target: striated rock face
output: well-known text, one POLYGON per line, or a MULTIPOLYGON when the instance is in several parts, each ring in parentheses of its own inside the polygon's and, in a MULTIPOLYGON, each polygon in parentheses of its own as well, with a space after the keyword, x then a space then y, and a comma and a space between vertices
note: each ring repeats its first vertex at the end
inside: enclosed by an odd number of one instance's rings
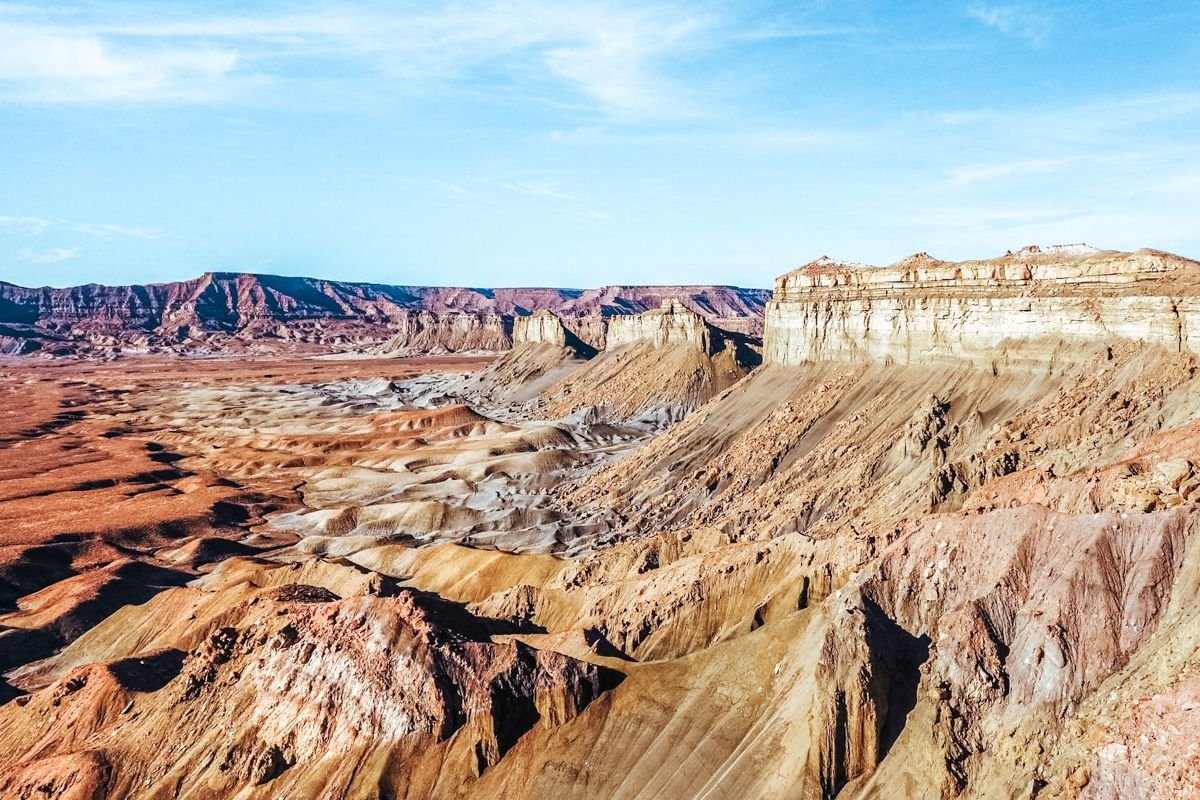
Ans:
POLYGON ((659 307, 666 299, 678 299, 691 309, 710 319, 737 318, 758 315, 771 296, 770 290, 750 289, 721 286, 683 285, 679 286, 607 286, 585 290, 573 301, 564 304, 559 314, 573 316, 629 314, 639 313, 659 307))
POLYGON ((640 312, 659 306, 665 293, 679 296, 688 306, 712 319, 729 319, 736 329, 761 327, 761 312, 770 293, 765 290, 724 287, 604 287, 588 290, 536 288, 482 289, 378 285, 241 273, 210 273, 190 281, 140 286, 89 286, 31 289, 0 282, 0 353, 17 354, 38 350, 51 354, 132 351, 213 352, 291 348, 301 344, 312 349, 365 349, 387 343, 387 351, 508 349, 512 319, 546 309, 569 319, 565 326, 591 347, 603 348, 607 317, 640 312), (436 318, 453 317, 444 327, 436 318))
POLYGON ((1044 342, 1044 348, 1024 347, 1022 359, 1049 360, 1055 342, 1066 340, 1076 343, 1124 338, 1161 345, 1171 350, 1200 352, 1200 263, 1158 251, 1144 250, 1133 253, 1099 251, 1081 244, 1040 249, 1034 246, 993 260, 947 263, 919 253, 885 269, 821 259, 779 278, 765 316, 764 357, 767 363, 792 364, 825 360, 910 363, 961 360, 987 365, 1005 357, 996 349, 1008 342, 1044 342))
POLYGON ((544 343, 565 347, 567 332, 558 316, 545 310, 539 311, 528 317, 520 317, 514 320, 513 327, 513 344, 544 343))
MULTIPOLYGON (((523 344, 545 344, 577 350, 586 357, 605 348, 609 321, 609 317, 597 316, 571 317, 543 309, 530 315, 519 315, 512 318, 513 335, 512 346, 517 347, 523 344)), ((757 322, 761 327, 761 317, 756 317, 757 322)))
POLYGON ((436 314, 426 311, 404 312, 391 322, 390 328, 397 331, 385 343, 371 350, 380 355, 456 352, 476 350, 495 351, 507 349, 512 342, 513 319, 499 315, 463 314, 436 314))
POLYGON ((691 344, 706 352, 710 352, 713 345, 713 337, 710 333, 711 328, 700 315, 688 309, 675 298, 664 299, 659 308, 639 315, 625 315, 612 318, 609 324, 606 349, 614 349, 640 342, 650 342, 656 347, 682 343, 691 344))

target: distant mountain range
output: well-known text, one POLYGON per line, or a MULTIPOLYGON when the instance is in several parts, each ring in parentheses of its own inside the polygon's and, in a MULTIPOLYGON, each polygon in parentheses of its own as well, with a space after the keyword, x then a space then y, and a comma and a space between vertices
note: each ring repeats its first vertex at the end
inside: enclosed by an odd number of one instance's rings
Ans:
POLYGON ((7 354, 89 355, 140 352, 210 353, 294 350, 318 352, 360 351, 378 354, 506 349, 511 343, 512 318, 546 309, 560 316, 585 340, 602 347, 606 317, 657 309, 664 299, 673 298, 722 327, 751 335, 761 333, 762 315, 771 290, 718 286, 607 286, 591 289, 517 288, 496 289, 384 285, 242 273, 207 273, 191 281, 129 286, 86 285, 66 288, 27 288, 0 281, 0 352, 7 354))

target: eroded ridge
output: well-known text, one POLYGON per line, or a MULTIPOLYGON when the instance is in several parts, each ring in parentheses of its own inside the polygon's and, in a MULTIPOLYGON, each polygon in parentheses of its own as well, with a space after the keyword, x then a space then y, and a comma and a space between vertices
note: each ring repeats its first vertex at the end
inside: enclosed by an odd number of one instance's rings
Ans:
POLYGON ((1161 305, 1147 306, 1146 329, 1041 325, 989 347, 954 327, 960 310, 991 314, 1014 299, 1036 318, 1057 303, 1168 299, 1185 309, 1195 264, 1159 254, 1111 254, 1075 246, 981 261, 970 286, 947 265, 898 267, 898 283, 855 265, 819 263, 808 286, 780 288, 771 310, 789 314, 808 304, 848 322, 811 330, 820 346, 712 381, 714 366, 744 344, 669 303, 629 322, 631 341, 597 354, 572 345, 570 327, 548 314, 530 316, 511 351, 495 360, 419 362, 188 363, 189 376, 135 360, 41 374, 6 365, 20 412, 0 417, 0 441, 57 468, 38 470, 5 458, 0 509, 9 527, 1 637, 8 658, 0 708, 0 792, 20 797, 489 797, 1170 798, 1200 795, 1200 362, 1192 348, 1155 339, 1161 305), (890 308, 893 301, 913 318, 934 314, 937 335, 916 348, 913 330, 854 327, 839 309, 890 308))

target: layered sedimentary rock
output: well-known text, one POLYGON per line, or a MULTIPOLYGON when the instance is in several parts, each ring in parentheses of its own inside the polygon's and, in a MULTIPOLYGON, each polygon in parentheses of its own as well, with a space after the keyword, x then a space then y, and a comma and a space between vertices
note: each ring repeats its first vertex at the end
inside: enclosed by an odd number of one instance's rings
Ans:
POLYGON ((666 298, 659 308, 636 315, 623 315, 610 318, 605 351, 547 391, 552 415, 565 415, 591 406, 622 419, 647 415, 676 420, 741 379, 761 361, 757 342, 749 337, 719 329, 674 298, 666 298))
POLYGON ((415 795, 431 796, 438 776, 413 775, 380 780, 390 761, 401 762, 444 742, 453 768, 441 792, 494 766, 530 728, 561 726, 618 681, 610 671, 512 640, 493 641, 514 627, 475 617, 448 603, 379 582, 363 582, 354 568, 326 569, 318 584, 280 583, 261 567, 207 590, 192 588, 163 592, 145 610, 129 606, 27 678, 35 692, 0 721, 0 736, 8 769, 0 769, 0 793, 13 797, 60 796, 73 787, 80 797, 178 797, 183 786, 202 786, 205 797, 228 797, 256 789, 264 796, 395 796, 406 787, 415 795), (156 742, 169 757, 144 758, 145 742, 156 742), (24 732, 36 724, 36 741, 24 732), (66 753, 47 761, 45 752, 66 753), (70 752, 86 739, 86 750, 70 752))
POLYGON ((591 357, 598 349, 582 339, 572 330, 567 327, 563 318, 549 311, 541 310, 529 316, 517 317, 513 320, 512 340, 514 348, 524 345, 534 345, 543 344, 569 350, 580 357, 591 357))
POLYGON ((1005 343, 1043 341, 1045 348, 1024 347, 1021 358, 1048 361, 1055 342, 1067 340, 1075 343, 1120 338, 1149 342, 1175 350, 1200 351, 1200 263, 1151 249, 1130 253, 1101 251, 1082 245, 1043 248, 1031 247, 991 260, 948 263, 921 253, 882 269, 822 258, 779 278, 765 316, 764 357, 768 363, 789 364, 827 360, 909 363, 961 360, 982 364, 1003 360, 1005 343))
POLYGON ((527 317, 521 317, 514 320, 513 327, 513 345, 545 343, 565 348, 567 333, 559 317, 548 311, 539 311, 527 317))
MULTIPOLYGON (((9 685, 0 684, 0 796, 465 798, 736 797, 1095 800, 1200 797, 1200 358, 1188 347, 1109 329, 1099 336, 1049 324, 996 345, 1004 364, 933 337, 906 360, 867 348, 877 330, 830 327, 813 357, 764 365, 714 396, 703 381, 738 342, 669 303, 621 329, 622 343, 588 361, 563 359, 565 335, 545 314, 514 329, 515 349, 473 375, 482 405, 472 408, 446 400, 463 376, 387 377, 392 361, 372 380, 320 381, 287 373, 268 386, 257 372, 226 380, 161 378, 136 361, 76 373, 33 414, 38 376, 79 365, 5 363, 0 392, 21 415, 0 415, 0 446, 20 444, 23 459, 0 460, 0 521, 44 544, 9 572, 0 636, 9 685), (100 499, 104 519, 138 509, 148 527, 80 540, 100 499), (613 417, 682 407, 697 403, 668 429, 613 417), (165 511, 212 507, 225 523, 171 523, 165 511), (570 370, 539 405, 515 396, 558 373, 570 370), (294 500, 273 514, 250 494, 270 487, 294 500), (140 559, 159 568, 139 574, 125 560, 140 559), (93 601, 130 596, 124 609, 93 601)), ((895 300, 917 317, 945 300, 1069 301, 1191 296, 1192 265, 1157 270, 1077 247, 1005 258, 1046 268, 1040 281, 982 268, 869 289, 888 272, 838 265, 805 286, 833 310, 895 300)), ((780 295, 781 312, 810 302, 780 295)))
MULTIPOLYGON (((736 671, 751 673, 760 654, 774 672, 732 679, 729 665, 710 678, 709 691, 745 692, 736 708, 755 717, 745 728, 714 722, 739 743, 692 762, 688 776, 642 776, 662 796, 951 797, 1167 797, 1196 795, 1199 754, 1189 741, 1200 727, 1196 677, 1180 665, 1194 662, 1200 643, 1194 600, 1200 549, 1200 397, 1197 358, 1184 336, 1155 338, 1194 297, 1195 263, 1162 254, 1101 254, 1070 248, 1000 260, 1048 267, 1041 278, 980 271, 899 273, 825 262, 787 278, 767 317, 769 346, 795 333, 805 348, 771 350, 776 359, 629 457, 560 490, 562 507, 616 518, 629 532, 660 531, 660 541, 720 530, 732 542, 713 566, 731 571, 721 580, 660 551, 638 556, 639 586, 594 564, 581 579, 593 599, 605 583, 640 607, 607 624, 610 640, 641 657, 664 659, 686 648, 696 660, 723 658, 722 645, 697 648, 693 635, 742 637, 736 671), (936 334, 953 324, 943 295, 989 314, 995 303, 1017 296, 1043 317, 1042 326, 1017 332, 995 348, 1014 364, 1038 364, 1038 370, 999 368, 973 351, 985 342, 932 336, 923 349, 880 335, 869 316, 861 326, 847 309, 898 309, 905 321, 929 319, 936 334), (1069 301, 1089 311, 1132 298, 1166 298, 1172 302, 1147 308, 1137 327, 1080 327, 1036 311, 1069 301), (772 330, 775 313, 802 320, 814 306, 822 324, 772 330), (780 654, 773 636, 803 643, 780 654)), ((646 712, 644 746, 687 724, 646 712)), ((560 597, 546 591, 531 618, 551 621, 560 597)))
POLYGON ((437 314, 426 311, 415 312, 402 312, 389 322, 389 329, 396 331, 387 341, 371 351, 381 355, 395 355, 471 351, 475 350, 498 351, 506 349, 512 344, 513 318, 492 314, 437 314))
POLYGON ((690 344, 708 353, 714 345, 714 337, 710 333, 711 328, 701 316, 687 308, 675 298, 664 299, 659 308, 639 315, 625 315, 612 318, 609 323, 606 347, 612 349, 647 341, 657 348, 673 344, 690 344))
POLYGON ((9 355, 35 351, 53 354, 165 351, 204 352, 270 351, 302 346, 315 351, 374 349, 385 342, 392 351, 508 349, 512 319, 548 309, 567 319, 566 327, 591 347, 603 348, 607 318, 615 314, 638 313, 658 306, 665 292, 676 294, 699 313, 749 328, 758 327, 769 291, 728 287, 605 287, 589 290, 533 288, 483 289, 379 285, 240 273, 210 273, 190 281, 140 286, 89 286, 31 289, 0 282, 0 351, 9 355))

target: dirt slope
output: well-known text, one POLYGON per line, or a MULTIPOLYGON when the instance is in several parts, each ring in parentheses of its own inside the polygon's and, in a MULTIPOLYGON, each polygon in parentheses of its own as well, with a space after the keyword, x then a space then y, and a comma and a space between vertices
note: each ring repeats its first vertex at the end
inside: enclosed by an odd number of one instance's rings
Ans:
POLYGON ((13 535, 1 642, 29 641, 11 650, 0 712, 0 793, 13 797, 690 798, 1174 798, 1200 795, 1200 359, 1191 346, 1192 262, 1153 254, 1105 254, 1069 247, 950 266, 920 258, 883 271, 828 263, 787 276, 768 313, 763 365, 718 371, 740 342, 676 303, 609 321, 616 346, 587 360, 567 346, 566 326, 542 315, 517 349, 471 374, 447 361, 431 374, 386 374, 378 364, 335 375, 327 362, 255 368, 209 362, 202 377, 137 372, 135 360, 37 377, 22 360, 11 367, 3 441, 37 460, 5 459, 0 511, 13 535), (1014 309, 988 296, 1018 300, 1025 326, 979 353, 978 335, 1014 309), (1137 325, 1095 326, 1135 296, 1137 325), (946 316, 950 296, 973 316, 966 328, 946 316), (619 420, 663 411, 662 425, 619 420), (221 517, 197 499, 243 509, 221 517), (1066 300, 1087 311, 1061 325, 1066 300), (120 524, 124 510, 148 520, 143 528, 120 524), (58 538, 86 521, 85 537, 58 538))

